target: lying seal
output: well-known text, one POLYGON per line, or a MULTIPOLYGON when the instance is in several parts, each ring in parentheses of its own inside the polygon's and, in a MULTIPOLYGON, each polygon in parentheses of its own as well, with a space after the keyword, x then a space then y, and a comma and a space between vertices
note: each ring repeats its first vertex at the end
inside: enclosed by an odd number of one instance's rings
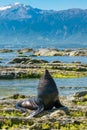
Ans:
POLYGON ((59 95, 59 93, 56 85, 53 79, 48 71, 49 70, 45 70, 45 73, 41 78, 39 82, 38 89, 38 93, 37 97, 31 98, 30 98, 27 100, 20 102, 19 101, 16 105, 16 108, 20 109, 24 111, 28 110, 26 109, 35 110, 26 118, 29 118, 35 116, 41 112, 45 110, 49 110, 53 108, 54 107, 59 108, 64 106, 60 103, 58 95, 59 95))

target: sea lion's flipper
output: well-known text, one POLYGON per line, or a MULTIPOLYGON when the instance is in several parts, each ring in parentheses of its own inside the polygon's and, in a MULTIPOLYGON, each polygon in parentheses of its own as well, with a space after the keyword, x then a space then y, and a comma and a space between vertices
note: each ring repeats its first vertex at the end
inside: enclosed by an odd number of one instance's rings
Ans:
POLYGON ((60 102, 58 99, 56 102, 55 100, 55 107, 57 108, 64 107, 60 102))
POLYGON ((40 106, 39 106, 37 110, 33 111, 28 117, 25 117, 28 119, 33 117, 37 115, 43 111, 44 110, 44 106, 42 105, 40 106))
POLYGON ((20 110, 24 112, 27 112, 27 109, 22 107, 21 104, 23 102, 18 102, 15 107, 15 108, 20 110))

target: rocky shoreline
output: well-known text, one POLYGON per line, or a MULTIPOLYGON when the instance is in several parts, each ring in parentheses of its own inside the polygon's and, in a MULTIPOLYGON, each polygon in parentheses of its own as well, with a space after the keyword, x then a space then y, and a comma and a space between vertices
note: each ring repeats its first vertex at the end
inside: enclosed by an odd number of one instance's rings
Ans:
POLYGON ((0 53, 7 53, 16 52, 20 54, 27 53, 28 52, 32 52, 32 55, 35 56, 87 56, 87 48, 72 49, 63 49, 61 50, 57 49, 53 48, 55 49, 49 48, 44 48, 36 49, 28 48, 24 48, 19 50, 5 49, 2 49, 1 48, 0 53))
POLYGON ((53 49, 46 48, 44 49, 39 49, 35 51, 34 50, 34 55, 39 56, 87 56, 87 49, 67 49, 63 50, 53 49))
POLYGON ((10 60, 11 66, 0 66, 0 79, 9 79, 26 78, 39 78, 41 76, 45 69, 49 69, 49 70, 53 77, 58 78, 75 78, 87 76, 87 64, 79 63, 78 62, 74 63, 64 63, 57 61, 50 63, 43 60, 39 60, 27 58, 16 58, 11 61, 10 60))
MULTIPOLYGON (((15 108, 15 104, 20 100, 24 100, 30 97, 30 96, 16 94, 9 97, 6 97, 2 99, 0 99, 0 129, 19 130, 23 129, 36 130, 82 130, 86 130, 87 128, 87 91, 82 91, 84 92, 78 92, 75 94, 68 97, 69 96, 61 96, 60 98, 61 102, 67 107, 65 107, 58 109, 53 108, 55 109, 49 111, 45 111, 35 118, 29 119, 24 118, 28 116, 31 111, 29 110, 25 113, 16 109, 15 108)), ((54 60, 53 62, 49 62, 45 60, 37 59, 34 57, 41 56, 65 56, 63 55, 72 56, 87 56, 87 49, 67 50, 47 49, 34 50, 31 48, 26 48, 24 49, 16 50, 16 52, 20 55, 13 58, 5 65, 0 65, 0 79, 13 79, 32 78, 38 78, 41 76, 45 69, 48 69, 53 77, 56 78, 76 78, 83 77, 87 76, 87 65, 86 63, 76 62, 70 63, 66 63, 54 60), (29 57, 31 56, 27 56, 24 54, 29 52, 32 56, 33 58, 29 57)), ((15 51, 11 50, 7 49, 2 49, 4 50, 0 50, 0 53, 12 53, 15 51)), ((2 63, 2 56, 0 60, 2 63)))
POLYGON ((54 108, 53 110, 47 111, 42 112, 41 114, 34 118, 30 119, 27 119, 24 117, 28 116, 31 111, 29 109, 28 112, 23 112, 16 109, 15 108, 15 104, 20 100, 24 100, 27 98, 29 98, 29 96, 22 95, 16 94, 12 96, 6 98, 0 99, 0 129, 8 129, 15 130, 15 129, 19 130, 23 129, 36 130, 81 130, 86 130, 87 128, 87 91, 82 91, 84 92, 78 92, 75 94, 69 97, 60 97, 61 102, 67 107, 59 108, 61 109, 56 109, 54 108))
POLYGON ((37 58, 40 56, 49 56, 49 59, 52 56, 87 56, 87 49, 67 49, 63 50, 53 49, 45 48, 41 49, 37 49, 35 50, 31 48, 24 48, 19 50, 5 49, 1 49, 0 52, 1 56, 5 53, 5 55, 8 54, 9 59, 6 59, 6 63, 3 62, 3 57, 1 57, 0 58, 0 79, 4 79, 25 78, 39 78, 45 69, 49 69, 53 77, 58 78, 65 78, 70 77, 68 78, 80 77, 87 76, 87 63, 82 63, 78 61, 76 62, 77 61, 70 63, 65 63, 54 59, 52 62, 48 62, 47 60, 39 59, 37 58), (15 50, 15 55, 14 53, 13 58, 10 58, 9 54, 13 54, 14 52, 15 50), (28 56, 25 54, 29 53, 29 55, 28 56))

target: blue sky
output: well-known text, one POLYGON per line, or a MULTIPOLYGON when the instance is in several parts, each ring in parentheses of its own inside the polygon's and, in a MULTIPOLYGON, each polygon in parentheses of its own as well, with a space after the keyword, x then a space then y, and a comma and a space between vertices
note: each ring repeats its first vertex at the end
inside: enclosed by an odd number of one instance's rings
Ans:
POLYGON ((78 8, 87 9, 87 0, 0 0, 0 6, 2 6, 15 3, 16 2, 27 4, 37 8, 43 9, 47 9, 60 10, 72 8, 78 8))

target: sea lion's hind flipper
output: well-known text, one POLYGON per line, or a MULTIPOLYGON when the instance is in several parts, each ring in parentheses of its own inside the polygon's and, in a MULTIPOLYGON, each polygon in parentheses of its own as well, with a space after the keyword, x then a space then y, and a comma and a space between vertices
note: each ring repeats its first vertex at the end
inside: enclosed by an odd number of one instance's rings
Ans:
POLYGON ((22 107, 21 104, 23 103, 21 101, 19 102, 15 105, 15 108, 24 112, 27 112, 27 109, 22 107))
POLYGON ((25 117, 28 119, 33 117, 37 115, 43 111, 44 110, 44 106, 42 105, 40 106, 39 106, 37 110, 33 111, 28 117, 25 117))
POLYGON ((64 107, 60 102, 58 99, 56 102, 55 100, 55 107, 57 108, 64 107))

